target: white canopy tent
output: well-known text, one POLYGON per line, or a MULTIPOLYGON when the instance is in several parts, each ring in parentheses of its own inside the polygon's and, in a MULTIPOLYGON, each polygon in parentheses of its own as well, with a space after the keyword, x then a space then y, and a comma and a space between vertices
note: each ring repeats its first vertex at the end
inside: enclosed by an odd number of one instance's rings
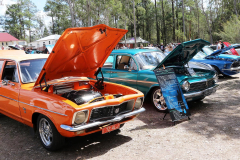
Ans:
MULTIPOLYGON (((125 40, 120 41, 119 43, 122 44, 126 44, 124 43, 130 44, 134 44, 135 42, 135 41, 134 37, 130 38, 127 38, 125 42, 125 40)), ((136 43, 149 43, 149 42, 145 40, 140 37, 136 37, 136 43)))
POLYGON ((43 41, 54 40, 58 40, 60 37, 60 35, 51 35, 49 36, 48 36, 38 40, 36 41, 43 41))

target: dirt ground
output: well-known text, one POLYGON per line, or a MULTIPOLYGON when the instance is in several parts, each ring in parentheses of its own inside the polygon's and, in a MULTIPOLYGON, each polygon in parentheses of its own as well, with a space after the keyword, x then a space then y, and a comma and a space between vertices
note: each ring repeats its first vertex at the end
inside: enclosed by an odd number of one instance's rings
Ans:
POLYGON ((149 102, 143 103, 147 111, 143 113, 134 120, 125 124, 120 133, 113 132, 103 135, 99 134, 95 134, 84 137, 68 138, 65 147, 56 152, 50 152, 44 149, 41 145, 39 139, 35 137, 30 128, 7 117, 2 115, 0 117, 0 160, 29 159, 42 159, 46 160, 51 159, 56 160, 60 159, 79 160, 87 159, 100 160, 117 160, 122 159, 126 160, 181 159, 215 159, 219 160, 224 159, 240 159, 240 102, 240 74, 229 78, 220 78, 219 83, 219 87, 216 93, 206 98, 202 101, 197 103, 189 103, 190 111, 192 115, 190 120, 186 120, 179 122, 174 126, 168 114, 165 120, 162 120, 164 113, 156 112, 149 102))

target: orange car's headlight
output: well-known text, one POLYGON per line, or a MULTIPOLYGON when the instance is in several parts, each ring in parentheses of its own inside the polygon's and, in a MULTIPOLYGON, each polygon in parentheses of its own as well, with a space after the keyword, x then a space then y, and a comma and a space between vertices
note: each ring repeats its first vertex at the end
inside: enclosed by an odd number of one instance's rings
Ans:
POLYGON ((88 118, 88 115, 89 111, 88 110, 85 110, 81 111, 75 112, 73 117, 72 124, 75 125, 79 125, 86 122, 88 118))
POLYGON ((136 98, 138 99, 136 100, 134 109, 140 109, 142 107, 143 103, 143 97, 138 97, 140 98, 136 98))

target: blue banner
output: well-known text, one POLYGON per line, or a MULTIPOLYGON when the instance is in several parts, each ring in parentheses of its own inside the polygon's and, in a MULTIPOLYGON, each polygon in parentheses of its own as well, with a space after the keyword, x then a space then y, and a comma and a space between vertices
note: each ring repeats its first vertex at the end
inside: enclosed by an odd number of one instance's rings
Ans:
POLYGON ((167 68, 165 69, 160 69, 154 70, 156 76, 161 90, 164 98, 171 117, 173 122, 176 121, 180 121, 178 120, 184 119, 190 116, 192 114, 190 114, 188 106, 178 81, 174 71, 173 68, 167 68))

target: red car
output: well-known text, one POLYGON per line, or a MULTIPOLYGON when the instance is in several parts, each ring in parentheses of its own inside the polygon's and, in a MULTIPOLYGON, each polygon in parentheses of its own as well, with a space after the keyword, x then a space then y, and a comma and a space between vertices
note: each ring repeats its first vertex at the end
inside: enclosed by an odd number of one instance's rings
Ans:
MULTIPOLYGON (((238 52, 233 48, 229 50, 232 52, 232 55, 235 55, 239 56, 238 52)), ((226 46, 224 47, 228 47, 232 45, 228 42, 224 42, 222 43, 226 46)))

